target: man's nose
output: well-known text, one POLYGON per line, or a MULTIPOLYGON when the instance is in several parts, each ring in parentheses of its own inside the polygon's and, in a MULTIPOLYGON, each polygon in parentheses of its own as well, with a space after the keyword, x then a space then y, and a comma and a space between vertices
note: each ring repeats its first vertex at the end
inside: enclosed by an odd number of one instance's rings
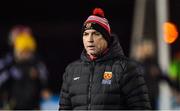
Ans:
POLYGON ((88 42, 94 42, 93 38, 94 37, 90 34, 88 38, 88 42))

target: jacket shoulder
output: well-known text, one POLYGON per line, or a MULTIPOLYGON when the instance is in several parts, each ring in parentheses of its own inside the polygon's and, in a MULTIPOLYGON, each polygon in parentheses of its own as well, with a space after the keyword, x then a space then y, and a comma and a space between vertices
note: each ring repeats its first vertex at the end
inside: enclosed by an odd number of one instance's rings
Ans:
POLYGON ((78 60, 76 60, 72 62, 67 65, 66 70, 69 70, 80 65, 82 62, 81 58, 80 60, 79 58, 78 60))
POLYGON ((115 60, 114 65, 118 65, 122 67, 121 68, 124 70, 122 71, 126 71, 138 68, 138 69, 142 69, 141 64, 134 60, 124 56, 122 57, 120 57, 115 60))
POLYGON ((134 71, 133 70, 137 72, 139 74, 143 74, 144 72, 144 71, 141 64, 138 62, 134 60, 130 59, 127 61, 127 63, 125 67, 125 71, 132 71, 130 70, 134 71))

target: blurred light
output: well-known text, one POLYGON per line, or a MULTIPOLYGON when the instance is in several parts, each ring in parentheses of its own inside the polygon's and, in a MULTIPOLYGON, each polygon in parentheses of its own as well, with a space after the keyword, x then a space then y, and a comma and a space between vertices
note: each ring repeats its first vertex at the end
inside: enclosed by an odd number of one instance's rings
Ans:
POLYGON ((170 44, 174 42, 175 42, 175 41, 178 37, 178 32, 176 27, 175 24, 174 24, 170 22, 165 22, 163 25, 164 40, 164 41, 169 44, 170 44))
POLYGON ((171 79, 174 79, 178 77, 178 73, 180 69, 179 68, 180 66, 178 65, 180 65, 178 61, 173 61, 170 65, 169 70, 168 68, 168 73, 171 79))

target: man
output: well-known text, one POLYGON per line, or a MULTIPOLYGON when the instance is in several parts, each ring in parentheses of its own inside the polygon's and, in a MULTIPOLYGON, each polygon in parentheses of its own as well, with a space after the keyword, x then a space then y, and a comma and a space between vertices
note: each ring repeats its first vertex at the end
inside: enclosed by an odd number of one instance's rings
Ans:
MULTIPOLYGON (((11 47, 9 47, 10 49, 6 55, 1 58, 0 57, 0 75, 2 74, 1 72, 3 72, 3 70, 9 68, 7 67, 11 66, 11 64, 13 61, 13 53, 14 43, 15 39, 19 33, 24 33, 31 34, 31 29, 29 27, 22 25, 16 25, 18 26, 14 26, 11 30, 8 37, 8 45, 11 47)), ((0 92, 0 101, 1 99, 0 104, 0 109, 2 109, 4 105, 2 105, 6 102, 2 100, 6 100, 2 98, 6 97, 5 96, 1 94, 3 92, 0 92)), ((0 86, 4 79, 1 80, 1 78, 4 76, 0 77, 0 86)))
POLYGON ((16 38, 18 34, 23 33, 32 34, 32 30, 27 26, 21 25, 17 25, 13 27, 10 31, 8 38, 8 44, 10 47, 9 46, 10 49, 8 53, 4 56, 1 58, 0 59, 0 70, 1 70, 5 67, 7 67, 10 63, 11 65, 11 63, 13 60, 13 53, 15 38, 16 38))
POLYGON ((63 74, 63 82, 60 95, 60 110, 72 109, 77 110, 84 109, 82 110, 87 110, 118 109, 151 109, 150 103, 149 101, 147 87, 146 87, 144 79, 142 75, 143 71, 136 64, 136 63, 131 61, 125 57, 122 50, 117 37, 111 36, 111 32, 110 27, 107 20, 104 16, 103 9, 97 8, 93 11, 93 15, 89 16, 85 22, 83 26, 83 42, 85 50, 81 53, 81 59, 74 62, 67 66, 64 76, 63 74))
POLYGON ((145 72, 144 74, 144 78, 146 82, 146 84, 149 90, 149 96, 151 103, 152 110, 156 110, 158 109, 158 105, 159 89, 159 83, 163 80, 167 81, 168 83, 168 79, 166 75, 165 77, 165 74, 163 74, 158 64, 155 59, 155 54, 156 48, 154 43, 152 39, 146 38, 144 39, 143 39, 139 42, 137 44, 134 50, 134 55, 133 59, 140 63, 145 72))
POLYGON ((3 105, 1 109, 16 109, 14 110, 24 109, 28 110, 33 109, 39 109, 39 108, 41 93, 43 97, 43 93, 47 90, 47 81, 48 83, 47 76, 47 71, 45 65, 39 60, 35 57, 36 43, 34 39, 31 34, 25 33, 22 33, 24 32, 18 34, 14 41, 13 60, 3 68, 0 72, 0 96, 2 96, 3 105))

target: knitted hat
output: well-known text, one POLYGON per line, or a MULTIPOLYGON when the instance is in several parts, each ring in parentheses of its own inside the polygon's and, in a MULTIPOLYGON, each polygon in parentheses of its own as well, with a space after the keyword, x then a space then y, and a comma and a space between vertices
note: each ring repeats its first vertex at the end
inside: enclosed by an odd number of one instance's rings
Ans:
POLYGON ((9 38, 8 36, 9 40, 10 41, 8 41, 10 46, 13 46, 14 45, 14 41, 18 34, 19 35, 21 33, 23 33, 32 34, 32 30, 27 26, 21 25, 17 25, 15 26, 11 29, 11 30, 9 34, 9 38))
POLYGON ((36 49, 36 43, 33 37, 30 35, 26 33, 22 33, 18 35, 17 36, 15 39, 14 47, 16 51, 20 52, 25 50, 29 50, 34 52, 36 49))
POLYGON ((93 10, 93 14, 89 16, 85 22, 84 23, 82 31, 83 32, 86 30, 90 29, 94 29, 102 34, 105 39, 105 41, 106 39, 109 44, 110 40, 110 37, 111 31, 108 21, 105 17, 104 15, 104 11, 100 8, 96 8, 93 10))

